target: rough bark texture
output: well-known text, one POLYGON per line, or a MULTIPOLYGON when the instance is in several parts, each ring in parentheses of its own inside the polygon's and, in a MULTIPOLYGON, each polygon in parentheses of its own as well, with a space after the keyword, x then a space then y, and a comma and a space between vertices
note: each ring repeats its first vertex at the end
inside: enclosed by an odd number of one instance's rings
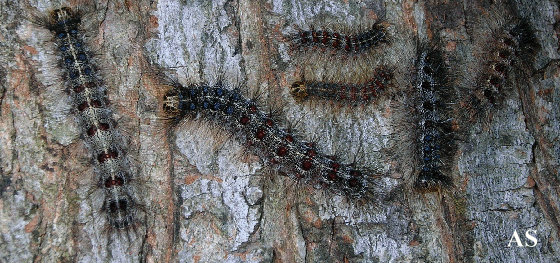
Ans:
MULTIPOLYGON (((385 207, 372 211, 330 194, 298 184, 266 167, 261 160, 243 151, 243 145, 230 139, 218 126, 196 120, 182 122, 169 138, 159 119, 162 89, 156 68, 168 68, 182 84, 223 82, 253 96, 294 124, 302 137, 314 140, 325 153, 338 153, 340 159, 367 167, 379 167, 390 174, 391 181, 410 186, 410 159, 402 154, 386 154, 411 143, 406 141, 406 106, 396 100, 355 107, 296 103, 286 89, 298 76, 298 59, 288 52, 280 36, 290 26, 364 27, 371 18, 387 20, 393 40, 376 58, 364 58, 360 65, 388 64, 394 67, 402 94, 410 92, 416 42, 440 37, 457 64, 472 62, 473 36, 465 25, 471 16, 484 9, 487 1, 275 1, 227 0, 205 1, 97 1, 91 16, 91 44, 109 88, 108 93, 120 126, 130 140, 132 156, 140 168, 139 193, 147 219, 126 233, 108 230, 99 209, 102 199, 96 192, 88 155, 68 106, 68 98, 52 96, 60 91, 48 33, 24 18, 34 10, 42 14, 59 7, 81 5, 75 1, 0 1, 0 8, 0 254, 0 262, 170 262, 560 262, 560 202, 558 170, 560 153, 560 75, 558 47, 559 2, 514 0, 511 5, 533 25, 541 46, 529 79, 507 95, 505 107, 489 109, 493 118, 478 119, 460 127, 464 131, 452 174, 456 186, 448 191, 421 194, 405 186, 385 207), (536 230, 536 247, 507 246, 515 230, 525 246, 527 230, 536 230)), ((317 55, 316 71, 331 66, 340 66, 339 74, 357 74, 349 65, 336 65, 317 55)))

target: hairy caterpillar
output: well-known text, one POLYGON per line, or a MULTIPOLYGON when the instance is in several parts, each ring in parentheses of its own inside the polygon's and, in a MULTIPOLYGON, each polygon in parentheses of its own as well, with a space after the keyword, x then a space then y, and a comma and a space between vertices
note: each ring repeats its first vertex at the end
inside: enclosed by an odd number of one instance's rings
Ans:
POLYGON ((491 16, 487 17, 482 16, 478 19, 474 19, 475 23, 473 27, 475 31, 473 34, 480 36, 475 42, 475 53, 478 63, 474 65, 474 69, 476 81, 474 89, 474 95, 480 104, 499 105, 505 97, 505 90, 515 82, 513 78, 521 81, 529 73, 525 70, 533 63, 536 52, 540 49, 540 45, 537 40, 532 27, 527 19, 511 18, 507 16, 513 11, 499 5, 497 5, 490 9, 491 16))
POLYGON ((393 76, 390 70, 383 68, 378 68, 374 73, 374 74, 368 82, 362 84, 346 83, 335 83, 308 81, 298 81, 293 83, 290 88, 290 94, 299 100, 316 99, 328 100, 336 102, 355 104, 362 103, 367 103, 374 100, 391 88, 393 76))
POLYGON ((482 94, 487 101, 492 104, 496 104, 499 97, 503 96, 502 90, 504 85, 507 85, 511 74, 511 67, 522 67, 522 64, 527 63, 529 59, 533 56, 538 46, 536 39, 530 26, 526 20, 519 20, 503 29, 503 33, 495 37, 496 46, 487 52, 487 64, 486 66, 487 72, 482 75, 480 83, 482 94))
POLYGON ((303 50, 315 47, 322 47, 331 49, 337 51, 344 52, 348 54, 353 54, 362 53, 383 43, 387 43, 387 33, 384 27, 381 23, 376 22, 367 30, 355 34, 351 34, 336 32, 326 29, 320 30, 316 30, 312 28, 308 30, 300 30, 300 32, 289 37, 290 42, 291 41, 293 50, 303 50))
POLYGON ((136 176, 127 157, 128 147, 119 131, 107 98, 105 85, 97 72, 97 67, 88 48, 81 31, 82 15, 81 11, 76 11, 66 7, 52 11, 48 17, 36 21, 51 31, 53 35, 60 68, 63 74, 63 82, 67 92, 71 94, 73 111, 78 119, 78 123, 82 131, 83 140, 90 151, 98 186, 104 190, 105 198, 102 209, 106 214, 108 223, 115 228, 122 229, 131 226, 136 220, 135 216, 137 205, 132 194, 131 182, 136 176))
POLYGON ((308 96, 311 100, 314 97, 330 99, 335 98, 339 95, 359 103, 374 100, 383 88, 376 81, 386 82, 380 74, 384 72, 392 78, 393 62, 386 60, 392 55, 381 53, 380 49, 390 42, 387 24, 375 15, 369 14, 364 17, 362 22, 351 25, 338 25, 333 21, 330 29, 316 30, 315 23, 302 22, 298 25, 288 26, 280 30, 279 45, 280 56, 293 65, 295 71, 294 76, 300 77, 288 82, 295 84, 290 87, 292 95, 301 100, 308 96), (349 88, 339 93, 338 87, 349 88), (307 28, 303 31, 300 27, 307 28))
POLYGON ((449 84, 449 75, 443 62, 441 52, 436 49, 423 47, 419 48, 416 66, 416 80, 414 87, 417 94, 416 110, 418 115, 416 118, 417 126, 416 137, 417 151, 419 166, 419 173, 414 183, 415 187, 423 191, 429 191, 441 186, 452 186, 452 181, 449 175, 452 159, 456 146, 453 139, 454 135, 454 119, 451 113, 453 110, 452 106, 455 98, 454 89, 449 84))
POLYGON ((319 152, 313 143, 301 141, 288 129, 281 127, 275 117, 261 111, 255 101, 245 98, 236 90, 229 90, 221 84, 215 86, 201 85, 194 85, 187 87, 176 84, 174 88, 167 92, 164 96, 164 111, 172 119, 177 121, 187 116, 195 117, 197 115, 206 120, 218 124, 226 130, 238 141, 245 143, 250 152, 255 154, 283 173, 295 180, 300 181, 317 188, 325 188, 339 194, 355 199, 382 199, 384 194, 383 190, 377 182, 380 176, 359 170, 353 166, 340 163, 332 156, 327 156, 319 152))

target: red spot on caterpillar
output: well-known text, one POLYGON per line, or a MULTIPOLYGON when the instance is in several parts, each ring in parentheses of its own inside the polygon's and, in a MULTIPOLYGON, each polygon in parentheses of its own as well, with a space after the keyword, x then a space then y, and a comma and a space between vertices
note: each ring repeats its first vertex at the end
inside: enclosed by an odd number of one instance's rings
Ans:
POLYGON ((265 122, 265 124, 269 127, 273 127, 273 123, 274 124, 272 120, 271 119, 267 119, 265 122))
POLYGON ((116 159, 118 156, 118 152, 114 151, 109 151, 111 152, 105 152, 98 155, 97 159, 99 163, 103 163, 110 159, 116 159))
POLYGON ((327 45, 329 40, 329 33, 327 31, 323 31, 322 34, 322 43, 323 45, 327 45))
POLYGON ((344 46, 344 50, 347 51, 351 51, 351 46, 352 44, 351 37, 347 36, 344 37, 346 44, 344 46))
POLYGON ((502 81, 503 80, 496 76, 491 76, 489 80, 488 81, 490 84, 496 87, 499 87, 501 85, 502 81))
POLYGON ((346 100, 347 98, 347 90, 346 86, 342 85, 340 88, 341 93, 340 94, 339 96, 342 101, 346 100))
POLYGON ((115 186, 122 186, 124 183, 124 181, 121 177, 117 177, 113 178, 112 177, 108 177, 105 181, 105 187, 108 188, 115 186))
POLYGON ((507 45, 508 46, 513 46, 515 44, 513 40, 512 39, 507 37, 503 37, 502 39, 501 37, 501 42, 507 45))
POLYGON ((290 142, 290 143, 294 141, 293 136, 291 135, 286 135, 285 138, 286 141, 290 142))
POLYGON ((286 155, 288 153, 288 149, 284 146, 280 146, 282 147, 279 147, 277 152, 278 156, 282 157, 286 155))
POLYGON ((314 157, 317 155, 316 151, 312 149, 308 149, 310 150, 307 150, 307 156, 314 157))
POLYGON ((86 109, 90 107, 97 108, 98 108, 102 107, 102 103, 98 100, 94 100, 92 101, 86 101, 78 105, 78 109, 80 112, 85 110, 86 109))
POLYGON ((307 171, 311 169, 313 165, 312 160, 311 158, 305 158, 307 159, 303 159, 305 160, 303 161, 301 166, 303 170, 307 171))
POLYGON ((255 105, 251 105, 249 108, 249 112, 251 113, 255 113, 257 111, 257 107, 255 105))
POLYGON ((250 119, 248 116, 245 115, 240 118, 240 123, 244 125, 247 125, 245 124, 249 123, 250 119))
POLYGON ((333 163, 332 163, 331 167, 335 172, 339 170, 337 169, 341 169, 339 168, 341 167, 339 163, 335 162, 333 163))
POLYGON ((260 128, 259 128, 256 133, 256 137, 261 140, 266 136, 266 131, 264 129, 260 128))
POLYGON ((360 186, 360 184, 358 178, 361 177, 361 173, 358 171, 353 170, 353 171, 350 172, 351 177, 348 182, 351 187, 355 187, 360 186))
POLYGON ((92 82, 88 82, 88 83, 77 85, 73 88, 74 92, 79 93, 80 93, 86 89, 92 89, 96 88, 96 84, 92 82))
POLYGON ((99 130, 104 131, 105 131, 109 130, 110 126, 109 124, 105 123, 99 123, 99 126, 93 125, 87 130, 87 135, 91 137, 92 136, 99 130))
POLYGON ((492 68, 503 76, 505 77, 506 73, 507 67, 505 64, 499 63, 498 64, 494 64, 492 68))
POLYGON ((328 180, 333 181, 334 181, 338 178, 337 177, 336 171, 332 170, 334 171, 331 171, 327 174, 328 180))
POLYGON ((361 176, 361 173, 358 171, 354 170, 350 172, 350 174, 351 176, 356 178, 361 176))
POLYGON ((319 42, 319 38, 317 33, 316 31, 312 31, 312 41, 313 43, 317 43, 319 42))
POLYGON ((340 46, 341 41, 340 36, 340 34, 338 33, 334 33, 333 36, 333 48, 338 49, 340 46))

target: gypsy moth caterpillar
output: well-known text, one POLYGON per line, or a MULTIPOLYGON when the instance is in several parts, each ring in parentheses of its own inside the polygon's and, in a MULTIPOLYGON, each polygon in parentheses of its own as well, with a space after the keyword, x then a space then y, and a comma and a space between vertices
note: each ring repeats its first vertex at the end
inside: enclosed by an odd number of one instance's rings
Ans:
POLYGON ((316 47, 321 47, 349 55, 363 53, 375 48, 381 44, 388 42, 387 33, 383 25, 376 21, 372 26, 363 31, 355 33, 345 33, 331 30, 324 28, 321 30, 315 30, 313 27, 308 30, 304 30, 298 29, 299 32, 288 37, 292 50, 304 50, 316 47))
POLYGON ((283 128, 281 123, 275 117, 262 111, 254 100, 247 99, 241 95, 239 91, 228 89, 220 84, 215 86, 203 85, 193 85, 186 87, 177 84, 175 88, 166 93, 164 97, 164 111, 173 119, 181 119, 187 116, 199 116, 206 120, 217 124, 228 132, 239 142, 246 143, 246 147, 252 152, 292 179, 303 182, 317 188, 324 188, 339 194, 355 199, 363 199, 379 200, 383 199, 383 189, 378 185, 379 175, 360 170, 353 166, 341 163, 334 158, 322 154, 313 143, 301 141, 288 129, 283 128))
POLYGON ((531 73, 527 70, 532 67, 536 53, 540 48, 533 29, 528 20, 512 15, 516 13, 508 7, 501 4, 495 4, 486 12, 476 15, 472 20, 472 35, 476 37, 473 42, 475 49, 475 63, 469 71, 474 72, 475 83, 466 83, 473 88, 473 98, 478 107, 485 108, 492 105, 500 105, 507 96, 511 86, 527 77, 531 73))
POLYGON ((348 104, 364 104, 376 100, 377 98, 391 89, 393 84, 393 80, 392 71, 385 68, 377 68, 368 82, 359 84, 351 83, 336 83, 309 81, 295 81, 290 87, 290 94, 300 101, 315 99, 324 100, 348 104))
POLYGON ((128 151, 128 146, 118 129, 106 94, 106 87, 98 71, 98 67, 92 57, 93 53, 88 47, 82 29, 83 10, 78 9, 74 10, 68 7, 63 7, 50 12, 48 17, 35 19, 42 25, 51 31, 54 36, 54 42, 58 59, 58 66, 62 73, 62 79, 63 85, 71 97, 72 112, 74 112, 85 143, 90 152, 98 186, 104 190, 105 198, 101 210, 106 214, 109 225, 118 229, 126 229, 137 221, 137 200, 133 197, 131 183, 137 176, 127 155, 128 151))
POLYGON ((442 186, 451 186, 452 181, 449 175, 451 169, 453 157, 456 150, 456 144, 454 140, 454 120, 452 112, 455 98, 454 88, 450 86, 449 74, 443 61, 441 51, 434 48, 419 47, 416 68, 416 80, 413 87, 417 93, 416 104, 415 104, 417 115, 415 119, 417 127, 416 136, 416 149, 419 171, 413 186, 422 191, 430 191, 442 186))
POLYGON ((279 37, 270 39, 278 42, 279 55, 293 66, 295 79, 288 82, 296 84, 290 87, 294 96, 299 99, 309 95, 310 99, 316 95, 337 97, 336 93, 350 95, 346 98, 354 96, 355 101, 368 101, 378 96, 381 89, 375 82, 380 70, 393 71, 394 61, 392 55, 381 51, 385 47, 390 44, 390 35, 387 22, 380 18, 382 10, 366 10, 362 13, 355 14, 354 21, 341 22, 340 18, 329 17, 325 14, 315 14, 314 18, 310 17, 308 21, 300 21, 293 24, 273 29, 277 31, 271 35, 279 35, 279 37), (304 91, 297 93, 293 90, 310 89, 306 96, 304 91), (348 87, 348 89, 341 92, 335 91, 339 87, 348 87), (313 22, 321 18, 320 22, 313 22))

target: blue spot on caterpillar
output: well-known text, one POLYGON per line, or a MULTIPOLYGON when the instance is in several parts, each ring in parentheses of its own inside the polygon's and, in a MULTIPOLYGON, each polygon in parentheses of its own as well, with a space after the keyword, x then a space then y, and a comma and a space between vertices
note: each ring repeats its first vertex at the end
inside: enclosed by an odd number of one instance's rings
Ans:
POLYGON ((245 98, 236 90, 230 90, 220 84, 215 86, 201 85, 192 85, 188 87, 177 84, 163 96, 163 110, 171 120, 176 123, 187 117, 193 118, 198 117, 219 125, 231 134, 233 138, 247 146, 248 150, 284 174, 295 180, 303 182, 314 187, 327 189, 337 194, 356 199, 373 201, 383 199, 386 192, 381 188, 380 176, 356 168, 352 165, 343 164, 337 161, 335 157, 321 154, 313 143, 298 140, 289 129, 285 129, 276 120, 277 118, 261 111, 255 101, 245 98))
POLYGON ((419 166, 419 172, 414 184, 416 188, 422 191, 431 191, 443 186, 447 187, 452 185, 452 180, 449 175, 452 158, 456 150, 456 145, 453 139, 454 131, 454 126, 452 112, 452 103, 456 96, 453 88, 449 84, 449 75, 443 61, 440 50, 422 47, 419 48, 416 66, 416 74, 415 91, 417 94, 416 109, 418 115, 416 120, 417 122, 416 141, 419 166))
POLYGON ((82 131, 84 141, 90 150, 95 173, 98 181, 97 185, 103 189, 105 194, 105 199, 102 210, 106 213, 108 222, 112 227, 120 229, 127 228, 135 222, 136 202, 132 197, 130 185, 135 175, 132 171, 127 156, 127 147, 117 129, 113 114, 109 107, 104 85, 94 69, 95 67, 90 59, 91 54, 87 49, 80 31, 82 15, 79 11, 74 11, 67 7, 53 11, 43 23, 53 34, 61 69, 65 78, 64 82, 68 91, 72 97, 72 104, 82 131))

